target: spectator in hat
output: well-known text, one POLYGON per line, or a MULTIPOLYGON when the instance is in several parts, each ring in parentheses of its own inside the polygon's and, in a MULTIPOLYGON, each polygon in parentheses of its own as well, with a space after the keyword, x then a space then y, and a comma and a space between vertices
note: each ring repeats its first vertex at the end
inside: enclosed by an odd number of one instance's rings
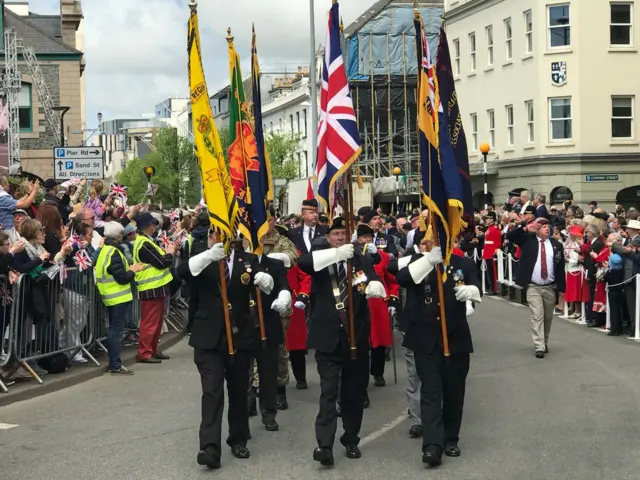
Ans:
POLYGON ((535 220, 536 218, 536 207, 532 205, 527 205, 529 206, 524 207, 521 212, 521 219, 522 217, 524 222, 529 223, 535 220))
POLYGON ((0 224, 3 230, 11 230, 14 226, 14 219, 13 214, 16 209, 27 209, 33 204, 39 189, 39 182, 35 182, 30 185, 28 194, 18 200, 14 199, 9 193, 10 186, 7 177, 3 176, 0 176, 0 224))
POLYGON ((375 209, 370 209, 362 216, 362 222, 369 225, 373 231, 373 242, 376 247, 390 255, 391 255, 392 259, 397 257, 397 250, 392 236, 384 233, 383 226, 383 220, 375 209))
POLYGON ((13 213, 14 225, 12 228, 4 230, 9 237, 9 242, 13 243, 20 239, 19 228, 25 219, 29 218, 27 211, 23 209, 16 209, 13 213))

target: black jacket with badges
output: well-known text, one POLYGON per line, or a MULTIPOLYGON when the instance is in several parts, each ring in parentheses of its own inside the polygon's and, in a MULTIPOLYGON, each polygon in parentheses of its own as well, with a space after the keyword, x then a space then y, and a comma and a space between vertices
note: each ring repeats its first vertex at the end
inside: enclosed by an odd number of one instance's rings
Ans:
POLYGON ((392 235, 386 234, 382 231, 374 234, 373 238, 373 242, 376 246, 376 247, 393 256, 393 258, 397 258, 398 254, 394 239, 392 235))
MULTIPOLYGON (((218 262, 214 262, 205 268, 198 276, 194 277, 189 269, 189 262, 184 262, 178 268, 178 275, 183 279, 190 281, 197 290, 198 303, 191 335, 189 341, 189 345, 197 349, 227 351, 227 342, 223 307, 228 309, 228 306, 223 306, 220 283, 220 268, 218 262)), ((231 320, 237 331, 234 336, 234 345, 237 350, 251 350, 253 337, 254 325, 250 312, 250 296, 255 294, 254 276, 260 269, 257 256, 234 248, 230 282, 227 286, 228 299, 231 306, 231 320)), ((195 239, 191 251, 191 257, 203 252, 208 248, 206 239, 195 239)))
MULTIPOLYGON (((398 261, 394 261, 389 264, 388 271, 395 276, 399 286, 406 288, 407 296, 402 318, 403 322, 402 328, 405 333, 403 346, 414 352, 428 354, 443 352, 442 335, 436 269, 432 270, 419 285, 414 282, 408 267, 399 269, 398 261)), ((474 262, 468 258, 452 255, 450 265, 446 268, 447 276, 443 286, 450 354, 473 353, 472 337, 466 315, 466 303, 456 300, 454 288, 459 283, 476 286, 481 293, 481 286, 474 262)), ((409 263, 422 259, 422 254, 413 254, 409 263)), ((407 262, 404 257, 401 262, 407 262)))
MULTIPOLYGON (((262 300, 263 314, 265 326, 265 332, 267 339, 267 345, 271 347, 276 347, 284 343, 284 335, 281 318, 279 313, 271 309, 271 305, 278 297, 279 293, 283 290, 290 290, 286 270, 282 261, 270 258, 264 255, 259 259, 260 270, 270 275, 274 281, 274 287, 269 295, 261 291, 260 292, 262 300)), ((252 313, 252 319, 254 326, 253 330, 246 331, 250 335, 241 343, 249 345, 251 349, 256 349, 261 348, 261 343, 257 305, 252 313)), ((254 288, 251 298, 255 301, 257 287, 254 288)))
MULTIPOLYGON (((335 351, 341 341, 346 345, 346 335, 336 305, 336 299, 333 293, 332 277, 337 279, 336 264, 331 265, 317 272, 314 269, 313 252, 301 256, 299 260, 299 268, 312 277, 312 288, 316 295, 316 304, 311 316, 307 345, 309 349, 314 349, 326 353, 331 353, 335 351)), ((381 281, 374 269, 374 261, 371 255, 363 254, 361 249, 355 248, 355 256, 351 259, 352 267, 352 273, 355 277, 360 271, 366 278, 361 287, 353 286, 354 319, 356 338, 356 345, 358 349, 367 348, 369 343, 370 325, 368 302, 363 290, 370 281, 381 281)), ((322 245, 318 245, 319 241, 314 243, 313 251, 331 248, 326 240, 322 245)), ((349 319, 348 304, 345 301, 345 310, 346 318, 349 319)))

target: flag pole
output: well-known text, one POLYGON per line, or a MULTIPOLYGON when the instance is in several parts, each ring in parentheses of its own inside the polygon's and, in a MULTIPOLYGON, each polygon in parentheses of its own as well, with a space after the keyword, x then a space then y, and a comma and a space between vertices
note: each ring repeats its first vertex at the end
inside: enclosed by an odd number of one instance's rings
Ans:
MULTIPOLYGON (((347 289, 349 332, 348 336, 350 347, 350 359, 356 360, 356 351, 355 332, 353 292, 352 277, 352 261, 350 258, 347 262, 346 276, 347 282, 347 289)), ((345 173, 346 187, 345 192, 347 196, 344 208, 346 235, 348 241, 351 241, 352 235, 355 227, 354 222, 353 192, 352 187, 352 179, 351 166, 345 173)))
MULTIPOLYGON (((310 85, 311 107, 311 147, 312 155, 317 156, 317 152, 318 144, 317 140, 318 134, 318 127, 317 123, 318 117, 317 73, 316 64, 315 16, 315 11, 314 0, 310 0, 310 61, 310 85)), ((312 159, 312 166, 315 171, 316 160, 315 156, 312 159)))

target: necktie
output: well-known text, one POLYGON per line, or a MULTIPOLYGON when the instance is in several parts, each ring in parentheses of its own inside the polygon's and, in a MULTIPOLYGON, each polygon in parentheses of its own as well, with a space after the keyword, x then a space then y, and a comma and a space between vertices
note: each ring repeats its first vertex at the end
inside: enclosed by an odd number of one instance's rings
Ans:
POLYGON ((340 297, 342 302, 344 303, 346 299, 347 291, 347 281, 346 272, 342 262, 337 264, 337 271, 338 287, 340 291, 340 297))
POLYGON ((541 277, 543 280, 547 280, 548 276, 547 260, 546 253, 545 240, 541 240, 540 242, 540 246, 541 268, 541 277))
POLYGON ((313 229, 311 226, 308 231, 308 237, 310 244, 313 240, 313 233, 314 235, 313 229))

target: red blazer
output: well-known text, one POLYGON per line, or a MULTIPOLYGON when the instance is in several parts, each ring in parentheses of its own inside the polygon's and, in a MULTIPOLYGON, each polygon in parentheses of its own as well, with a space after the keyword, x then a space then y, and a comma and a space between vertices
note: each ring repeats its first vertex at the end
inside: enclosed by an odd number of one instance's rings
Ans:
MULTIPOLYGON (((302 310, 292 307, 292 313, 290 317, 290 323, 286 333, 286 347, 288 351, 297 350, 306 350, 307 337, 306 310, 302 310)), ((293 298, 294 304, 298 295, 303 295, 310 296, 311 284, 311 277, 302 271, 297 264, 288 270, 287 275, 293 298)), ((298 251, 299 256, 301 251, 298 251)))
POLYGON ((388 272, 387 268, 391 260, 389 254, 383 251, 379 251, 381 260, 375 267, 375 271, 381 279, 387 293, 387 298, 383 299, 368 299, 370 311, 371 325, 370 339, 372 348, 383 346, 391 346, 392 342, 392 336, 391 323, 388 308, 388 303, 391 298, 399 299, 399 286, 396 281, 395 277, 388 272))
POLYGON ((502 235, 500 230, 496 225, 491 225, 487 230, 485 234, 484 242, 484 246, 482 254, 482 259, 486 260, 491 259, 495 256, 496 250, 502 248, 502 235))

